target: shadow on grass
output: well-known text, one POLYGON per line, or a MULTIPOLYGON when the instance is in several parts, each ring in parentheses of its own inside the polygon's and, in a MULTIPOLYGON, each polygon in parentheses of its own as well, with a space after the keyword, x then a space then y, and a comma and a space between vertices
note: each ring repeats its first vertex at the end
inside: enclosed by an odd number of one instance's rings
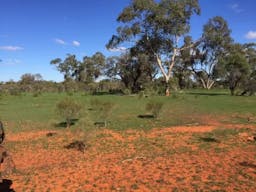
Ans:
POLYGON ((123 91, 119 90, 115 91, 105 92, 93 92, 92 95, 100 96, 109 95, 124 95, 123 91))
POLYGON ((0 183, 0 191, 3 192, 15 192, 11 187, 11 186, 13 182, 12 181, 7 179, 3 179, 2 183, 0 183))
POLYGON ((98 127, 106 127, 106 122, 104 121, 97 121, 93 123, 95 124, 94 125, 98 127))
POLYGON ((239 165, 246 167, 252 168, 256 169, 256 164, 254 164, 244 161, 245 162, 240 162, 239 165))
POLYGON ((146 114, 142 115, 138 115, 137 117, 139 118, 146 119, 153 119, 154 117, 154 115, 146 114))
POLYGON ((200 141, 207 142, 219 143, 220 141, 212 137, 200 137, 200 139, 199 137, 200 141))
MULTIPOLYGON (((67 122, 61 122, 56 124, 55 123, 55 127, 60 128, 66 128, 67 126, 67 122)), ((75 125, 75 123, 80 119, 72 119, 71 122, 71 126, 75 125)))
POLYGON ((202 93, 188 92, 187 94, 191 95, 204 96, 218 96, 229 95, 226 93, 202 93))

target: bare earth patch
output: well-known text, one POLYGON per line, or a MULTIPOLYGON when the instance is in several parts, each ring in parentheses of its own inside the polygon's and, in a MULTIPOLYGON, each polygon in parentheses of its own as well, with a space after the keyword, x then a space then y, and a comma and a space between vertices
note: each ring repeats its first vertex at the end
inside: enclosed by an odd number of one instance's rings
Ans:
POLYGON ((15 191, 38 191, 43 192, 52 191, 56 192, 85 191, 177 191, 210 191, 214 190, 225 191, 256 191, 256 142, 240 139, 239 133, 245 132, 249 135, 256 133, 256 126, 248 125, 235 125, 216 124, 203 126, 184 126, 156 129, 147 132, 131 130, 120 132, 104 129, 96 132, 93 138, 85 141, 88 146, 84 152, 63 147, 78 139, 76 133, 58 129, 52 137, 47 137, 47 131, 19 133, 15 134, 9 134, 6 141, 7 146, 12 155, 17 171, 5 178, 12 181, 11 188, 15 191), (220 127, 233 130, 230 134, 214 131, 220 127))

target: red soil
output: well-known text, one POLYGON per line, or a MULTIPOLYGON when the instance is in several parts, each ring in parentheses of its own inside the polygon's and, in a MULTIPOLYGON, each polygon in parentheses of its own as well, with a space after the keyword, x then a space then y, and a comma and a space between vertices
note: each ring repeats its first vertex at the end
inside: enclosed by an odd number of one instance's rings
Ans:
MULTIPOLYGON (((245 141, 240 141, 236 136, 225 141, 218 143, 201 143, 193 139, 195 134, 202 134, 213 130, 220 125, 215 124, 206 126, 184 126, 156 129, 147 132, 141 131, 130 130, 123 132, 117 132, 105 129, 95 133, 93 139, 88 139, 89 147, 84 153, 74 150, 66 149, 63 147, 76 139, 76 135, 73 132, 55 131, 57 134, 51 137, 46 137, 47 131, 13 134, 9 134, 6 143, 9 143, 9 148, 16 166, 16 171, 7 177, 13 182, 11 188, 17 192, 22 191, 31 191, 42 192, 51 191, 55 192, 104 191, 208 191, 216 190, 225 191, 255 191, 256 187, 256 147, 255 143, 249 143, 245 141), (205 145, 206 149, 202 147, 201 144, 205 145)), ((236 125, 222 125, 228 128, 243 128, 248 127, 252 132, 256 130, 256 126, 236 125)))

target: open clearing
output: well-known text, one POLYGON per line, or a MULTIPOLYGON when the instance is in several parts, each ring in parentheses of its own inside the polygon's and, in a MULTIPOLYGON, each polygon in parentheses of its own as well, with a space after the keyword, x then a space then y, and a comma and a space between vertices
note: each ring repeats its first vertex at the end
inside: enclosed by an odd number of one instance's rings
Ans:
POLYGON ((14 133, 9 134, 6 140, 7 145, 11 152, 16 165, 16 171, 7 177, 13 182, 12 188, 16 191, 83 191, 203 191, 254 191, 256 187, 256 142, 248 140, 249 136, 255 134, 256 126, 237 124, 222 124, 216 122, 212 124, 197 126, 184 126, 165 128, 156 128, 149 131, 137 130, 116 131, 105 129, 97 130, 87 137, 86 133, 78 130, 74 131, 61 130, 51 131, 38 131, 14 133), (84 151, 63 148, 69 143, 86 137, 89 144, 84 151), (54 133, 47 137, 48 132, 54 133))
POLYGON ((79 101, 84 107, 82 116, 68 129, 62 126, 64 120, 55 115, 55 106, 58 101, 67 96, 66 94, 46 94, 36 97, 31 95, 13 96, 3 96, 0 102, 1 119, 4 123, 6 134, 4 145, 10 153, 16 166, 16 170, 12 174, 3 175, 4 181, 0 186, 0 191, 13 191, 20 192, 27 191, 44 192, 51 191, 55 192, 116 191, 233 191, 255 191, 256 185, 256 126, 255 111, 256 102, 255 97, 230 97, 227 93, 211 92, 195 92, 191 93, 179 93, 167 98, 158 96, 149 98, 139 98, 135 96, 114 96, 110 95, 92 96, 77 94, 70 96, 79 101), (107 128, 97 128, 93 123, 99 120, 97 112, 90 104, 95 97, 99 100, 113 102, 115 106, 109 117, 109 123, 107 128), (139 118, 140 115, 148 116, 145 105, 153 99, 165 103, 159 118, 139 118), (69 145, 77 141, 76 149, 67 149, 69 145))

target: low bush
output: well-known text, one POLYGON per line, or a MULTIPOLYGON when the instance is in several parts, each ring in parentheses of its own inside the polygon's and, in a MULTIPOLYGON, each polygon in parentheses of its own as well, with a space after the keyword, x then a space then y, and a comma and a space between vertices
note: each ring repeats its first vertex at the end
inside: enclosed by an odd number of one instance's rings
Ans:
POLYGON ((66 127, 69 128, 71 126, 73 119, 77 118, 80 114, 82 108, 81 104, 80 104, 74 100, 70 98, 66 98, 62 100, 56 105, 56 110, 58 114, 59 115, 64 118, 65 118, 66 123, 66 127))
POLYGON ((146 104, 146 111, 147 111, 153 115, 155 117, 153 118, 158 118, 160 113, 163 106, 163 103, 158 101, 152 101, 154 100, 150 101, 146 104))

